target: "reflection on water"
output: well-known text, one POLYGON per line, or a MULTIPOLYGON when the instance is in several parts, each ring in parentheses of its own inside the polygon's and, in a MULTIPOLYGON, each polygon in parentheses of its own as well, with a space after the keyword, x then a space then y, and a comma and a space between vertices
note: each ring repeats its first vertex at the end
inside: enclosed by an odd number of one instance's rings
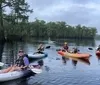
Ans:
POLYGON ((72 59, 72 62, 73 66, 77 67, 76 66, 78 61, 72 59))
POLYGON ((98 55, 95 56, 99 59, 97 60, 100 61, 100 56, 96 56, 98 55))
MULTIPOLYGON (((51 46, 50 49, 45 49, 45 52, 48 53, 48 57, 40 61, 39 59, 38 63, 42 66, 43 70, 43 73, 23 79, 22 79, 11 81, 8 83, 6 83, 6 82, 2 84, 0 82, 0 85, 57 85, 55 84, 60 85, 99 85, 100 83, 100 65, 98 65, 98 60, 96 59, 100 59, 100 58, 96 57, 95 50, 95 46, 99 44, 100 42, 100 41, 84 41, 86 40, 80 41, 62 40, 52 40, 55 41, 54 44, 50 44, 46 43, 45 41, 40 41, 45 43, 44 44, 49 46, 49 45, 51 46), (70 46, 70 48, 77 46, 79 50, 83 53, 88 53, 92 55, 90 58, 91 59, 81 59, 77 58, 63 59, 61 58, 63 57, 58 54, 57 53, 56 49, 61 48, 62 45, 64 41, 67 41, 70 46), (94 50, 89 50, 88 47, 92 47, 93 49, 94 50), (74 67, 75 69, 72 68, 74 67)), ((17 57, 17 53, 19 49, 23 49, 26 53, 34 53, 36 50, 40 42, 36 41, 33 40, 32 42, 17 42, 7 43, 5 44, 2 58, 2 62, 9 64, 14 63, 14 61, 17 57)))
POLYGON ((40 66, 43 66, 44 63, 43 60, 39 60, 38 63, 40 66))
POLYGON ((45 66, 45 70, 48 72, 50 69, 48 66, 45 66))
POLYGON ((0 83, 0 85, 28 85, 28 80, 27 82, 28 78, 29 77, 25 78, 22 78, 10 81, 0 83))
POLYGON ((96 56, 98 60, 99 66, 100 64, 100 55, 96 55, 96 56))
POLYGON ((63 64, 65 64, 66 65, 68 60, 70 59, 68 58, 66 58, 62 56, 62 60, 63 64))
POLYGON ((70 60, 72 61, 72 64, 75 68, 77 64, 79 62, 89 65, 90 65, 90 63, 89 59, 82 58, 78 58, 70 57, 71 58, 62 57, 62 61, 65 65, 69 59, 70 60))
POLYGON ((100 63, 100 51, 99 50, 97 51, 96 49, 96 56, 98 60, 99 65, 100 63))

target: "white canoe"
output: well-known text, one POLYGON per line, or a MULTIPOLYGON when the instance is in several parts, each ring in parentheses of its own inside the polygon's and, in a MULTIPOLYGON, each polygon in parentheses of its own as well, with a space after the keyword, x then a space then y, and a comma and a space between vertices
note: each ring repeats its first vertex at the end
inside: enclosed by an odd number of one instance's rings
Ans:
POLYGON ((1 73, 0 76, 0 82, 3 82, 17 79, 24 77, 29 77, 27 76, 35 75, 37 73, 38 74, 42 72, 42 71, 43 70, 34 68, 30 70, 19 71, 15 71, 6 73, 1 73), (31 70, 32 70, 32 71, 31 72, 31 70))
POLYGON ((25 77, 31 75, 32 71, 30 70, 26 70, 24 71, 16 71, 5 73, 0 74, 0 82, 8 81, 20 78, 25 77))
POLYGON ((28 54, 29 58, 36 58, 34 59, 41 58, 49 56, 45 53, 41 54, 38 53, 34 54, 28 54))

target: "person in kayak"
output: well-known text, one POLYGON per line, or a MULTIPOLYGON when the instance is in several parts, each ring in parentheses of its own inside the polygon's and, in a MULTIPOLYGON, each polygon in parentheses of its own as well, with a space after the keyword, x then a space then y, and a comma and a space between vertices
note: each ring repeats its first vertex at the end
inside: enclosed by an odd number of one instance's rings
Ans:
POLYGON ((23 50, 20 50, 18 54, 19 58, 16 60, 15 65, 13 65, 7 68, 8 69, 1 70, 0 74, 1 73, 13 72, 11 71, 13 71, 26 69, 29 65, 29 60, 26 56, 23 50))
MULTIPOLYGON (((67 51, 68 53, 69 49, 67 42, 64 42, 64 44, 62 50, 63 51, 67 51)), ((63 55, 62 58, 63 63, 64 63, 68 62, 66 61, 70 59, 64 57, 63 55)))
POLYGON ((71 53, 79 53, 79 50, 77 48, 73 48, 73 52, 71 53))
POLYGON ((28 66, 29 65, 29 61, 27 53, 26 55, 23 50, 20 50, 18 54, 18 58, 19 57, 16 61, 15 64, 16 62, 17 66, 28 66))
POLYGON ((68 51, 69 48, 67 42, 65 42, 63 46, 63 50, 68 51))
POLYGON ((36 53, 45 54, 43 53, 44 49, 44 45, 42 44, 40 44, 37 49, 37 52, 33 53, 36 54, 36 53))
POLYGON ((100 44, 97 48, 97 51, 100 51, 100 44))
POLYGON ((44 51, 44 45, 42 44, 41 43, 38 47, 38 52, 40 53, 44 51))

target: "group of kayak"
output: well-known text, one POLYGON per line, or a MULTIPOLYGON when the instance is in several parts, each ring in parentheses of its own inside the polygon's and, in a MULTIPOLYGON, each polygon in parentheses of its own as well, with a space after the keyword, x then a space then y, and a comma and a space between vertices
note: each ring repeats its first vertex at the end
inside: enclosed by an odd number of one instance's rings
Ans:
MULTIPOLYGON (((86 63, 90 64, 89 59, 91 55, 88 53, 80 53, 78 49, 77 48, 73 48, 70 52, 67 42, 65 42, 63 48, 57 51, 59 55, 60 54, 61 55, 63 60, 66 60, 66 58, 71 58, 71 59, 76 61, 80 61, 84 62, 83 60, 87 61, 86 62, 86 63)), ((96 54, 100 59, 100 45, 99 45, 96 50, 96 54)))
POLYGON ((0 82, 2 82, 16 79, 27 76, 33 74, 41 73, 42 71, 41 66, 39 65, 34 65, 33 63, 33 66, 30 62, 30 58, 31 60, 34 59, 32 60, 44 57, 47 57, 47 54, 41 51, 45 50, 44 49, 42 45, 43 44, 40 44, 37 52, 36 52, 32 54, 26 54, 23 50, 19 50, 18 54, 18 58, 15 63, 16 64, 9 66, 11 67, 8 67, 5 69, 0 70, 0 82))
POLYGON ((91 55, 88 53, 82 53, 78 52, 81 51, 76 48, 72 48, 74 49, 70 50, 68 45, 67 42, 65 42, 62 49, 61 49, 57 51, 59 55, 60 54, 62 56, 62 60, 66 61, 64 60, 68 59, 72 59, 72 61, 76 61, 74 62, 79 61, 84 62, 88 64, 89 65, 90 65, 89 58, 91 55))
POLYGON ((74 49, 70 51, 68 46, 67 43, 68 42, 65 42, 63 47, 62 50, 58 51, 58 54, 63 55, 61 56, 67 57, 65 56, 69 57, 82 58, 89 58, 91 55, 87 53, 80 53, 78 49, 76 48, 72 48, 74 49))
MULTIPOLYGON (((15 63, 15 64, 5 69, 0 70, 0 82, 2 82, 16 79, 27 76, 33 74, 41 73, 42 71, 41 67, 39 66, 41 65, 34 65, 30 64, 30 60, 35 59, 37 59, 49 56, 47 55, 48 54, 42 51, 44 51, 44 47, 43 44, 40 44, 38 48, 38 51, 32 54, 26 54, 23 50, 19 50, 18 54, 18 58, 15 63)), ((76 61, 82 61, 81 59, 88 61, 88 60, 91 55, 88 53, 80 53, 78 49, 77 48, 73 48, 72 52, 71 50, 70 52, 67 42, 65 42, 63 48, 61 50, 57 50, 58 54, 60 54, 62 57, 62 59, 70 58, 76 61)), ((97 53, 95 54, 100 56, 100 48, 99 46, 96 52, 97 53)), ((45 48, 50 48, 50 46, 49 46, 45 48)))

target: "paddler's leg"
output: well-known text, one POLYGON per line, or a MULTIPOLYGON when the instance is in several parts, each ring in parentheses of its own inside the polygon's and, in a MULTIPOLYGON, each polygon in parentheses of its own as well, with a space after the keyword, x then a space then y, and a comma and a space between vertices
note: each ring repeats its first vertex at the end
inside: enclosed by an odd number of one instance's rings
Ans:
POLYGON ((9 72, 10 69, 11 71, 12 67, 13 66, 9 67, 6 69, 0 71, 3 73, 5 73, 9 72))
POLYGON ((9 72, 16 67, 16 65, 12 65, 14 66, 9 67, 6 69, 2 70, 2 73, 5 73, 9 72))
POLYGON ((63 55, 62 57, 63 63, 66 63, 66 59, 63 55))
POLYGON ((9 71, 9 72, 13 72, 14 71, 16 67, 12 67, 9 71))
POLYGON ((15 66, 13 67, 8 71, 11 72, 18 70, 22 70, 22 67, 24 66, 18 67, 20 66, 15 66))

